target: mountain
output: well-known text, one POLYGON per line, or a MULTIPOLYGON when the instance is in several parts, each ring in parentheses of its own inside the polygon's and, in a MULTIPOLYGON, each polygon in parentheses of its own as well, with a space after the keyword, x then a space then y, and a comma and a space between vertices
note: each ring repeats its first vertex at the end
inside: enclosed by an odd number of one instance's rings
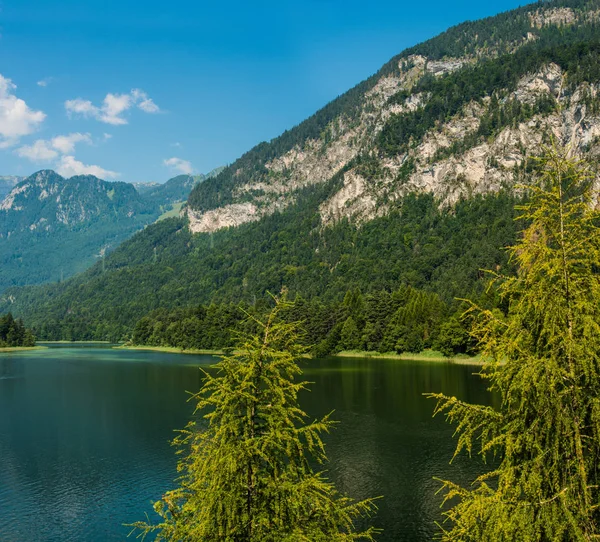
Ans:
POLYGON ((43 170, 23 180, 12 178, 16 183, 0 203, 0 263, 2 270, 0 277, 0 291, 10 286, 62 280, 86 269, 137 231, 154 222, 175 203, 185 201, 194 184, 205 177, 180 176, 140 193, 132 184, 120 182, 107 182, 92 176, 77 176, 66 179, 51 170, 43 170))
POLYGON ((340 299, 354 287, 366 292, 391 291, 404 284, 436 292, 450 306, 456 296, 480 295, 484 287, 482 268, 511 270, 502 247, 514 242, 518 228, 512 206, 521 198, 514 184, 529 181, 538 164, 533 159, 547 143, 569 145, 574 153, 585 156, 597 170, 600 147, 600 0, 563 0, 532 4, 494 17, 459 25, 394 57, 375 74, 273 141, 259 144, 214 177, 195 185, 183 210, 186 216, 168 219, 146 228, 114 251, 103 263, 61 285, 8 290, 0 302, 0 311, 11 309, 45 337, 113 338, 130 333, 134 322, 152 309, 224 301, 253 303, 268 291, 277 292, 285 284, 292 293, 318 300, 340 299))
POLYGON ((13 176, 0 176, 0 200, 2 200, 12 189, 15 185, 23 179, 23 177, 13 176))
POLYGON ((131 183, 138 192, 138 193, 143 194, 155 188, 160 187, 161 183, 154 181, 145 181, 140 182, 133 182, 131 183))
POLYGON ((146 186, 137 188, 145 199, 163 207, 166 205, 186 201, 194 186, 219 174, 225 168, 221 167, 211 171, 207 174, 191 175, 183 174, 170 179, 163 184, 155 183, 150 183, 146 186))
POLYGON ((325 183, 337 175, 339 186, 320 206, 319 215, 324 225, 346 218, 359 223, 387 213, 405 195, 412 192, 431 192, 441 204, 449 205, 472 194, 492 192, 519 181, 527 169, 527 158, 538 153, 541 145, 553 140, 594 156, 597 152, 600 129, 598 86, 600 38, 600 3, 596 0, 574 0, 537 3, 484 20, 464 23, 391 59, 382 69, 299 125, 270 142, 258 145, 214 178, 194 188, 189 198, 188 215, 193 232, 207 232, 255 220, 291 205, 303 187, 325 183))
POLYGON ((49 281, 57 281, 82 271, 104 256, 105 252, 156 219, 158 211, 147 204, 130 183, 106 182, 93 176, 75 176, 67 180, 49 169, 36 173, 17 184, 0 204, 0 264, 2 268, 0 279, 0 290, 12 285, 32 284, 49 281))

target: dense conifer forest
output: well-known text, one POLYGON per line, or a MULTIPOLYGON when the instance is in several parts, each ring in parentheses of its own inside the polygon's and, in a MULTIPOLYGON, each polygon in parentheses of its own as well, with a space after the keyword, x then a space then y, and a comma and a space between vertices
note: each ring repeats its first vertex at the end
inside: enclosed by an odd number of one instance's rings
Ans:
POLYGON ((9 313, 3 316, 0 316, 0 348, 25 347, 30 347, 35 346, 35 338, 31 331, 24 326, 22 319, 15 319, 11 313, 9 313))

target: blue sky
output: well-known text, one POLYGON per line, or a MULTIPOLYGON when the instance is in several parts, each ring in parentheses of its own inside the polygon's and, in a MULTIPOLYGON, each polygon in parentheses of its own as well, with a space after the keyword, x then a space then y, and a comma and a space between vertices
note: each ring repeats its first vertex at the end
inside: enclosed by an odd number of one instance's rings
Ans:
POLYGON ((326 103, 378 70, 391 56, 464 20, 479 18, 517 7, 524 2, 500 0, 488 4, 476 0, 412 2, 377 0, 305 0, 301 2, 271 1, 262 2, 165 0, 0 0, 0 174, 27 175, 42 168, 54 168, 66 175, 89 172, 108 179, 128 181, 165 180, 180 172, 205 172, 232 161, 259 142, 270 139, 303 120, 326 103))

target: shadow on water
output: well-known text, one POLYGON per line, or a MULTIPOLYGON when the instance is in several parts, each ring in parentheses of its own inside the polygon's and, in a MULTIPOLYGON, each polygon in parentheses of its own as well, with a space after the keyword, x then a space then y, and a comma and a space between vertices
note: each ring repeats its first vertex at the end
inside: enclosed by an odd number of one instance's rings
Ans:
MULTIPOLYGON (((193 409, 186 393, 200 388, 202 375, 198 368, 217 361, 209 356, 183 356, 175 354, 110 349, 104 345, 68 348, 61 345, 42 351, 0 355, 0 540, 81 541, 125 540, 128 530, 121 524, 143 518, 145 512, 152 513, 150 503, 168 489, 176 475, 174 450, 169 444, 175 429, 184 427, 193 409)), ((327 451, 331 461, 325 468, 341 490, 357 498, 382 495, 376 523, 386 530, 379 541, 431 541, 440 512, 434 475, 467 484, 482 467, 474 461, 460 460, 449 466, 454 447, 451 428, 441 419, 432 419, 433 402, 423 397, 422 392, 441 391, 472 402, 489 403, 490 397, 482 380, 472 374, 476 367, 420 362, 332 358, 307 362, 303 367, 306 379, 312 381, 311 391, 301 394, 301 404, 313 418, 335 410, 333 417, 341 423, 326 437, 327 451)))

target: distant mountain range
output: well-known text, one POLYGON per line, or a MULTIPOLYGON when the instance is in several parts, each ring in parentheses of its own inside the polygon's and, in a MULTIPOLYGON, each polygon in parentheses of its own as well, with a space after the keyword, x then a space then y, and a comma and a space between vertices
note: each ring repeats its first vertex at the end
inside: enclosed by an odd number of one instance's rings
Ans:
POLYGON ((89 267, 137 231, 154 222, 180 202, 184 201, 195 184, 204 180, 209 176, 180 175, 162 184, 153 184, 145 190, 138 190, 133 184, 120 182, 107 182, 92 176, 77 176, 66 179, 51 170, 42 170, 26 178, 12 177, 0 177, 0 184, 8 189, 0 201, 0 291, 10 286, 42 283, 50 281, 60 281, 89 267))

